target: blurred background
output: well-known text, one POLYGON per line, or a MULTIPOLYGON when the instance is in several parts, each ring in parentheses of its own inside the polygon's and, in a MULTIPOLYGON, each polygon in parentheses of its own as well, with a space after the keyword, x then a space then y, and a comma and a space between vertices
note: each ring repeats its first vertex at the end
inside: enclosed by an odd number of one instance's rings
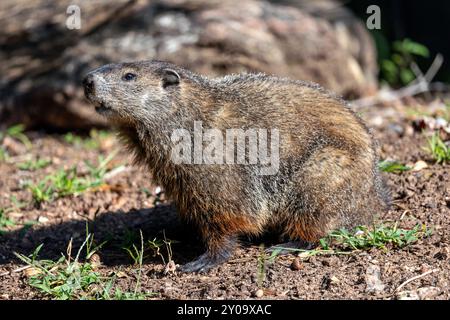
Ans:
POLYGON ((22 123, 28 128, 58 131, 84 130, 105 125, 84 99, 80 84, 81 78, 88 70, 110 62, 155 59, 166 60, 209 76, 215 76, 245 71, 262 72, 299 79, 314 81, 348 99, 355 99, 376 94, 381 87, 400 88, 409 84, 428 69, 439 53, 434 80, 440 82, 439 90, 444 91, 450 78, 448 28, 447 18, 450 13, 450 4, 440 1, 407 1, 269 0, 150 0, 86 1, 2 0, 0 6, 0 60, 0 126, 22 123), (365 24, 371 15, 366 9, 375 3, 379 8, 379 29, 369 30, 365 24))

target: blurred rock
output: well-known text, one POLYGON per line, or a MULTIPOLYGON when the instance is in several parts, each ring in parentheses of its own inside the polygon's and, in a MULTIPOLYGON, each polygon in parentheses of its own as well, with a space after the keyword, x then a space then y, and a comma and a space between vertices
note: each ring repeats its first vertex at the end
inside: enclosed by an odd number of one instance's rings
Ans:
POLYGON ((18 155, 23 154, 27 151, 25 145, 14 139, 8 136, 7 136, 3 138, 3 140, 0 145, 4 147, 8 152, 9 154, 14 155, 18 155))
POLYGON ((401 300, 420 300, 420 298, 416 291, 401 291, 403 292, 398 292, 396 295, 396 299, 401 300))
POLYGON ((366 270, 365 280, 366 282, 366 292, 371 293, 375 293, 382 292, 385 288, 385 286, 381 280, 381 270, 379 266, 378 265, 374 265, 370 264, 366 270))
POLYGON ((440 288, 436 287, 428 286, 430 287, 423 287, 416 290, 398 292, 396 296, 398 300, 431 300, 438 296, 442 291, 440 288))
POLYGON ((423 287, 418 289, 417 291, 420 298, 421 299, 423 300, 427 300, 432 299, 439 295, 442 291, 441 289, 437 287, 430 286, 428 287, 423 287))
MULTIPOLYGON (((418 161, 414 164, 414 165, 412 169, 414 171, 420 171, 428 167, 427 163, 421 160, 420 160, 418 161)), ((412 175, 411 177, 413 177, 412 175)))
POLYGON ((413 120, 412 124, 415 130, 419 132, 421 132, 424 130, 436 131, 437 130, 442 130, 443 132, 450 133, 450 125, 447 120, 441 117, 436 117, 436 118, 428 116, 423 116, 414 120, 413 120))
POLYGON ((29 0, 3 0, 0 5, 0 42, 1 46, 0 59, 7 62, 0 65, 0 123, 7 124, 22 122, 29 127, 41 127, 59 129, 80 129, 106 125, 84 99, 80 83, 83 76, 88 70, 110 62, 157 59, 170 61, 206 75, 213 76, 246 71, 261 72, 316 82, 346 97, 356 97, 376 90, 376 63, 374 46, 364 24, 352 16, 348 10, 331 0, 276 3, 252 0, 236 2, 232 0, 124 0, 111 2, 103 1, 80 1, 82 25, 80 30, 68 30, 65 25, 67 8, 71 1, 29 0))

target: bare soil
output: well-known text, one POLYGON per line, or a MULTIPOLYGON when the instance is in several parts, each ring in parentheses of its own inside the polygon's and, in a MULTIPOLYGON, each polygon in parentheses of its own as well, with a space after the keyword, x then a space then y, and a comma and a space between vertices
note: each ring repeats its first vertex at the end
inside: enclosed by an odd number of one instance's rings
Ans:
MULTIPOLYGON (((149 254, 144 261, 141 283, 144 290, 154 292, 157 299, 257 299, 254 294, 262 285, 265 299, 394 299, 399 297, 395 291, 400 284, 413 277, 432 272, 405 285, 401 291, 417 292, 421 288, 433 287, 430 299, 449 299, 450 193, 450 165, 435 164, 421 147, 427 143, 422 133, 413 129, 412 119, 399 112, 387 112, 382 109, 362 115, 374 129, 374 133, 380 144, 381 158, 391 158, 406 164, 424 160, 429 166, 419 171, 407 171, 399 174, 385 173, 394 201, 392 209, 379 217, 380 221, 398 221, 401 228, 410 228, 421 222, 433 230, 432 235, 402 249, 358 251, 348 255, 316 256, 301 260, 299 270, 290 267, 296 255, 282 256, 266 267, 266 277, 262 284, 258 279, 258 258, 260 254, 260 244, 270 245, 270 240, 243 238, 241 246, 230 261, 204 274, 163 273, 164 267, 160 257, 149 254), (367 292, 366 274, 370 265, 379 266, 384 289, 378 292, 367 292)), ((143 170, 132 166, 126 152, 120 152, 111 165, 125 164, 127 169, 109 179, 107 186, 85 192, 76 197, 70 196, 37 206, 33 203, 30 192, 23 185, 26 180, 36 181, 60 168, 67 168, 76 165, 81 172, 86 171, 85 160, 96 161, 100 154, 106 155, 120 146, 115 139, 109 139, 99 148, 91 149, 67 143, 61 135, 30 131, 29 136, 33 145, 31 150, 14 155, 18 162, 26 154, 53 159, 49 167, 30 172, 18 169, 15 163, 0 162, 0 208, 13 207, 12 196, 27 205, 6 214, 17 223, 0 236, 0 299, 41 299, 45 297, 28 285, 25 272, 10 272, 24 265, 12 253, 30 254, 40 243, 44 243, 40 258, 58 259, 64 253, 72 237, 75 249, 85 240, 86 221, 98 244, 107 239, 107 244, 99 251, 102 264, 98 271, 105 275, 122 272, 117 284, 125 291, 133 290, 136 279, 136 267, 127 253, 122 248, 132 241, 139 244, 139 230, 143 231, 144 239, 163 238, 163 229, 167 238, 178 241, 172 245, 174 262, 181 265, 202 253, 202 246, 194 230, 180 224, 173 208, 163 195, 156 196, 151 177, 143 170)))

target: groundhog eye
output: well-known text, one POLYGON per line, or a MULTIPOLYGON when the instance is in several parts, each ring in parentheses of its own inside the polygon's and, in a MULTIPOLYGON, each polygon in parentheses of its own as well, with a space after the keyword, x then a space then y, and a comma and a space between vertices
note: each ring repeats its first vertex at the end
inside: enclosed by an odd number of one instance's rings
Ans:
POLYGON ((131 81, 136 79, 137 75, 132 73, 125 73, 127 74, 123 75, 122 79, 126 81, 131 81))

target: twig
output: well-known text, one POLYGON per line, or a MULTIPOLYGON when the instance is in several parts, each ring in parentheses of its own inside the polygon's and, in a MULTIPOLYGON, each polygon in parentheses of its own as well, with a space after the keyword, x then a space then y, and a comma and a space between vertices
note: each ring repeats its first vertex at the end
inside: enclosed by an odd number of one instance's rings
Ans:
POLYGON ((374 96, 353 100, 351 103, 355 109, 367 107, 379 103, 393 101, 406 97, 416 95, 421 93, 428 92, 432 89, 445 88, 442 84, 435 85, 439 83, 431 83, 431 82, 443 64, 443 57, 441 54, 437 54, 432 64, 424 75, 416 65, 411 67, 413 70, 417 78, 412 83, 405 87, 395 90, 381 90, 374 96))
POLYGON ((437 272, 440 270, 438 269, 432 269, 434 270, 430 270, 422 274, 411 278, 407 280, 401 284, 396 288, 394 292, 397 292, 403 287, 407 284, 411 282, 424 277, 432 273, 437 272))
POLYGON ((437 73, 441 67, 444 61, 443 57, 441 54, 437 54, 432 64, 428 70, 425 75, 425 80, 430 83, 437 73))
POLYGON ((0 274, 0 276, 4 276, 14 273, 20 272, 27 269, 31 267, 31 265, 27 265, 10 271, 5 272, 0 274))
POLYGON ((124 166, 122 165, 110 171, 104 175, 104 180, 109 180, 114 177, 123 172, 129 171, 131 168, 128 166, 124 166))
POLYGON ((409 210, 404 210, 404 211, 400 217, 399 220, 403 220, 403 218, 404 218, 406 214, 410 212, 409 210))

